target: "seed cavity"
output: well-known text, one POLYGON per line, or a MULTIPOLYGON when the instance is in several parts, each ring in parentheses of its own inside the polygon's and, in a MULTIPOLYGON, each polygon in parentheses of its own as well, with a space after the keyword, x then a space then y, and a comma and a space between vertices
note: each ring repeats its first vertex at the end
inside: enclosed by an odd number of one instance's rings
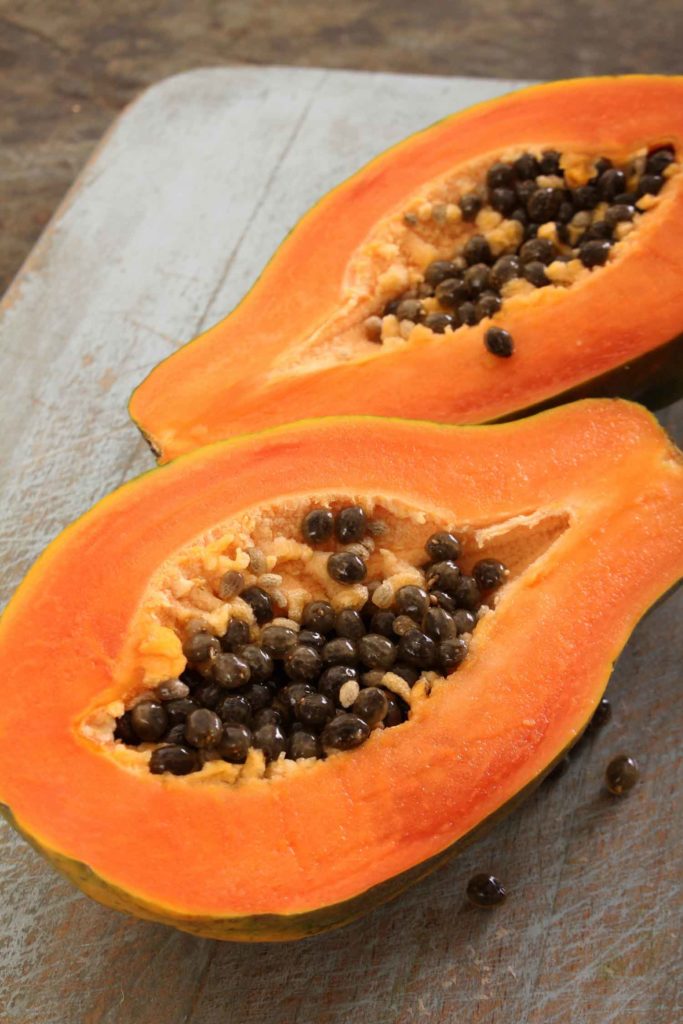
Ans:
POLYGON ((416 327, 429 329, 433 334, 447 334, 494 318, 495 326, 484 333, 484 344, 492 355, 508 359, 515 349, 509 333, 503 329, 508 298, 548 287, 570 287, 584 271, 595 272, 613 258, 615 245, 635 229, 678 168, 674 148, 666 143, 616 162, 606 157, 563 153, 551 149, 526 152, 492 163, 472 189, 457 195, 462 186, 456 178, 442 186, 444 202, 419 202, 419 207, 402 214, 409 235, 404 251, 409 254, 444 248, 450 238, 453 250, 421 265, 417 256, 405 276, 409 284, 398 291, 365 321, 365 335, 371 342, 396 344, 410 339, 416 327), (458 233, 453 235, 452 225, 458 224, 458 233))
MULTIPOLYGON (((180 676, 164 680, 116 718, 114 739, 128 747, 149 751, 149 772, 182 776, 201 771, 208 761, 245 766, 253 752, 259 752, 266 765, 281 761, 318 760, 363 746, 375 731, 398 726, 408 719, 413 688, 423 679, 425 693, 431 690, 435 678, 448 678, 464 661, 485 595, 504 581, 508 571, 502 562, 489 558, 475 563, 470 576, 457 564, 463 547, 457 535, 441 530, 422 537, 423 552, 392 578, 373 575, 357 596, 357 585, 371 574, 372 557, 395 557, 351 550, 346 545, 360 545, 367 533, 378 535, 371 516, 358 504, 336 508, 312 508, 300 523, 300 536, 275 540, 277 551, 306 542, 325 556, 320 564, 340 594, 341 607, 328 600, 306 600, 296 609, 283 590, 284 604, 276 616, 272 595, 259 585, 244 583, 255 577, 263 583, 269 557, 259 547, 248 548, 249 573, 232 570, 222 576, 217 589, 231 609, 248 608, 254 623, 230 616, 223 632, 218 634, 201 617, 188 620, 181 650, 188 664, 180 676), (351 595, 357 603, 344 606, 343 594, 351 595)), ((284 585, 286 562, 281 573, 272 574, 284 585)))

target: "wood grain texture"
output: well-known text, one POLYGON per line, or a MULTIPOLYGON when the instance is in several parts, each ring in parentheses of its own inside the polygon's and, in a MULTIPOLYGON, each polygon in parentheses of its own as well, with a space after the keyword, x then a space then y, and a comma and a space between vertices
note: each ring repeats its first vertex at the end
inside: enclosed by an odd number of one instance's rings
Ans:
MULTIPOLYGON (((584 743, 570 770, 459 859, 391 905, 340 932, 287 946, 237 946, 196 939, 167 928, 124 918, 85 899, 56 875, 5 826, 0 829, 0 1016, 2 1024, 331 1024, 359 1020, 373 1024, 461 1021, 476 1024, 670 1024, 681 1018, 680 881, 681 814, 675 813, 681 780, 678 689, 683 591, 641 623, 609 684, 616 715, 605 731, 584 743), (510 888, 509 902, 491 914, 464 905, 463 888, 474 870, 494 870, 510 888), (601 777, 611 755, 632 752, 643 764, 643 782, 620 802, 605 795, 601 777)), ((154 362, 227 311, 249 285, 276 244, 315 198, 379 149, 457 107, 505 90, 508 83, 312 71, 245 69, 196 72, 159 84, 125 113, 86 170, 6 297, 0 321, 0 355, 5 398, 0 405, 2 515, 0 533, 1 595, 5 601, 32 560, 58 530, 114 486, 152 464, 124 410, 129 391, 154 362)), ((665 424, 682 439, 683 412, 680 406, 665 414, 665 424)))
POLYGON ((421 0, 420 4, 404 0, 229 0, 108 0, 107 4, 83 0, 0 0, 0 228, 0 294, 7 286, 60 199, 113 117, 139 90, 165 76, 196 67, 230 64, 280 64, 430 74, 487 76, 548 79, 581 75, 640 72, 683 73, 683 6, 676 0, 622 0, 617 4, 583 0, 552 4, 542 0, 421 0))

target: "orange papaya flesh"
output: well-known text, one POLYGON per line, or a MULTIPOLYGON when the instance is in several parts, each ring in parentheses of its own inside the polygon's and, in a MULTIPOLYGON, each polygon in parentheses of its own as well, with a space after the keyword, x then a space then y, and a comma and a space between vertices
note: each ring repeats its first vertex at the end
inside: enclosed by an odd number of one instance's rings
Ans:
POLYGON ((680 455, 652 417, 640 407, 620 401, 586 401, 499 426, 460 427, 359 417, 308 421, 207 447, 129 483, 106 498, 53 542, 26 577, 0 621, 0 666, 5 684, 0 716, 0 799, 16 828, 85 891, 108 905, 204 935, 229 939, 285 939, 314 933, 357 916, 424 874, 536 784, 583 730, 604 689, 614 661, 640 616, 683 575, 683 468, 680 455), (122 760, 119 743, 98 741, 84 726, 94 710, 140 686, 140 665, 151 652, 134 628, 166 565, 189 547, 207 547, 220 536, 220 525, 268 506, 285 508, 306 496, 339 493, 404 504, 468 530, 493 529, 502 538, 529 529, 531 560, 502 588, 494 611, 479 623, 464 665, 413 707, 409 720, 396 728, 375 731, 364 746, 306 767, 230 784, 202 781, 203 771, 187 778, 151 775, 122 760), (553 525, 540 548, 533 529, 553 525))
POLYGON ((159 364, 131 397, 130 414, 162 461, 214 440, 308 416, 366 413, 464 423, 496 421, 572 397, 621 394, 660 404, 681 393, 683 242, 676 227, 683 215, 683 175, 674 161, 658 195, 639 198, 635 229, 622 237, 618 225, 606 265, 587 270, 565 242, 558 241, 559 262, 552 263, 553 284, 537 289, 518 279, 502 287, 502 309, 472 326, 453 326, 438 335, 421 323, 404 335, 392 316, 384 319, 385 342, 375 345, 366 338, 364 323, 422 277, 431 259, 447 257, 477 231, 495 241, 495 255, 518 250, 517 222, 507 216, 498 224, 487 209, 473 223, 459 219, 459 199, 473 188, 480 189, 493 162, 551 148, 561 154, 566 182, 583 183, 595 170, 594 159, 605 156, 624 168, 658 146, 669 145, 678 156, 683 150, 683 77, 627 76, 566 81, 523 90, 452 116, 390 149, 321 200, 287 237, 247 296, 228 317, 159 364), (500 360, 485 347, 488 328, 501 326, 515 339, 513 357, 500 360))

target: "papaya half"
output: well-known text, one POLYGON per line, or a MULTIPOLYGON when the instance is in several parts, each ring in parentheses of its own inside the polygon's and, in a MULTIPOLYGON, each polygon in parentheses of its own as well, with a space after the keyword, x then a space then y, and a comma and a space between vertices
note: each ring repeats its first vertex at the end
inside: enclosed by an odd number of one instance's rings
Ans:
POLYGON ((111 907, 220 939, 275 940, 305 936, 349 921, 423 876, 537 784, 581 734, 601 697, 614 661, 638 619, 683 573, 683 466, 680 454, 644 408, 618 400, 587 400, 504 424, 467 428, 362 416, 306 421, 206 447, 120 487, 62 533, 34 565, 0 619, 0 800, 11 823, 80 889, 111 907), (300 681, 324 661, 338 670, 329 690, 342 705, 329 718, 324 690, 300 681), (241 739, 266 730, 243 759, 234 755, 241 739), (218 708, 223 716, 223 739, 212 735, 218 708), (280 727, 291 730, 288 748, 278 748, 280 727), (158 743, 160 719, 175 734, 158 743))
POLYGON ((457 423, 481 423, 514 417, 569 399, 594 396, 630 396, 658 408, 683 392, 683 177, 679 160, 683 142, 683 77, 629 76, 573 80, 532 87, 480 105, 444 120, 389 149, 317 203, 287 237, 244 300, 222 321, 158 365, 132 396, 129 412, 162 462, 207 442, 311 416, 365 413, 457 423))

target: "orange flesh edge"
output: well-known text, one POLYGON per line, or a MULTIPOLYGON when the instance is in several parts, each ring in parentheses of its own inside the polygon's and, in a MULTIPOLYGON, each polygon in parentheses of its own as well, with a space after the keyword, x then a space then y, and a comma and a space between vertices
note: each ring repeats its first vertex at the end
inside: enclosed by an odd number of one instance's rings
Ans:
POLYGON ((340 902, 427 859, 473 828, 537 776, 582 728, 601 694, 614 659, 642 612, 683 573, 683 470, 678 455, 652 417, 634 404, 604 401, 580 403, 501 427, 457 428, 364 418, 307 422, 203 450, 169 467, 151 472, 109 496, 53 543, 26 578, 0 622, 0 672, 4 684, 0 715, 0 800, 10 806, 20 826, 43 846, 84 862, 112 884, 179 913, 225 916, 299 912, 340 902), (181 779, 126 773, 78 734, 74 724, 110 685, 149 576, 174 551, 211 525, 257 501, 339 487, 340 480, 352 490, 392 494, 419 506, 449 508, 455 522, 494 521, 542 508, 570 511, 572 523, 554 546, 520 578, 513 593, 480 625, 471 654, 452 683, 435 693, 405 726, 373 735, 364 747, 284 778, 234 787, 184 787, 181 779))
POLYGON ((266 384, 263 373, 277 356, 337 312, 347 264, 375 224, 425 183, 494 149, 545 143, 565 152, 627 153, 658 142, 673 142, 679 155, 683 152, 683 77, 629 76, 621 78, 585 79, 532 88, 467 110, 403 141, 322 199, 286 239, 252 290, 231 315, 158 366, 134 394, 129 410, 145 433, 157 441, 165 459, 212 440, 309 416, 360 412, 466 423, 495 419, 548 398, 660 346, 683 331, 683 236, 670 225, 683 223, 683 174, 671 180, 658 208, 641 221, 636 244, 571 288, 559 289, 528 309, 521 302, 494 319, 511 332, 517 345, 513 360, 496 360, 484 349, 483 335, 488 323, 459 330, 452 341, 440 337, 368 360, 350 362, 266 384))

